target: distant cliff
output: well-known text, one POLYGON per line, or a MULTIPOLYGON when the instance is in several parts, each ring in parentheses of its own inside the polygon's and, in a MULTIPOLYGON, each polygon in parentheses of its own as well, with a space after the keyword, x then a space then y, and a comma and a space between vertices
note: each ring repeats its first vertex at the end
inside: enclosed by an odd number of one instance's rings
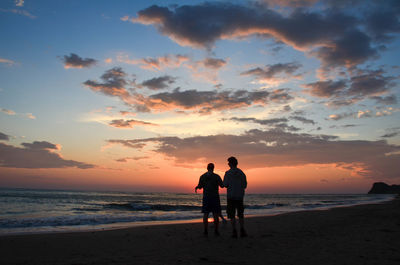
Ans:
POLYGON ((369 194, 400 194, 400 185, 389 185, 383 182, 377 182, 375 183, 374 183, 371 189, 368 193, 369 194))

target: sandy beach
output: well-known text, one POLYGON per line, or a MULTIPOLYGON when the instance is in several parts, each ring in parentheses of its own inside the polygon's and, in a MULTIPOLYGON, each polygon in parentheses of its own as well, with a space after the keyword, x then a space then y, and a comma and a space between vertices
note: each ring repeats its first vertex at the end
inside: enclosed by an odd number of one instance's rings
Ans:
POLYGON ((400 200, 397 199, 386 203, 356 206, 319 211, 308 211, 291 213, 274 216, 247 218, 246 222, 249 238, 231 238, 230 224, 221 225, 221 236, 216 238, 212 233, 207 237, 202 236, 202 223, 175 224, 137 227, 107 231, 49 234, 6 236, 0 237, 1 264, 400 264, 400 200))

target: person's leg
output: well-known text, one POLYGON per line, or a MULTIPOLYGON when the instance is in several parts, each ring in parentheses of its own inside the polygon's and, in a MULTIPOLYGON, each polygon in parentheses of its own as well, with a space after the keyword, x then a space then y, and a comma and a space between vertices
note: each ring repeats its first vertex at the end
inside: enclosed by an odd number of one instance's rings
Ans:
POLYGON ((207 212, 205 212, 203 216, 204 233, 206 236, 208 233, 208 219, 209 213, 207 212))
POLYGON ((232 237, 237 237, 236 223, 235 216, 235 208, 234 201, 230 199, 228 199, 227 202, 227 213, 228 217, 231 221, 232 229, 232 237))
POLYGON ((247 235, 247 234, 244 227, 244 207, 243 200, 239 201, 238 202, 238 214, 240 229, 240 236, 242 237, 246 237, 247 235))
POLYGON ((247 237, 247 233, 244 227, 244 217, 239 217, 240 231, 240 236, 243 237, 247 237))
POLYGON ((234 216, 232 219, 231 217, 232 231, 232 237, 235 237, 236 239, 237 235, 236 224, 236 219, 234 216))
POLYGON ((213 212, 214 222, 214 231, 215 235, 217 235, 218 237, 219 233, 219 213, 217 212, 213 212))

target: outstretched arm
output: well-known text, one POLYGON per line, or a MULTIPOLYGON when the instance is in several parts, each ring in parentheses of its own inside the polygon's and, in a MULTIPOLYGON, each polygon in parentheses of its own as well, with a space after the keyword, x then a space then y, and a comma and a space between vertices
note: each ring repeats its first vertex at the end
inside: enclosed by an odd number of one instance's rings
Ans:
POLYGON ((218 185, 222 188, 224 188, 223 182, 220 176, 218 175, 217 174, 218 178, 218 185))
POLYGON ((225 173, 223 181, 223 187, 227 188, 229 186, 228 183, 228 178, 226 173, 225 173))

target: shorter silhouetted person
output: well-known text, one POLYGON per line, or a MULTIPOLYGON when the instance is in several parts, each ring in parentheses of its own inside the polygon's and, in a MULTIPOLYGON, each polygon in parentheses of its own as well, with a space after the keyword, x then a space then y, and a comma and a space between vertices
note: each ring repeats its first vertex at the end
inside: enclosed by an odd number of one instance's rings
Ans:
POLYGON ((208 235, 208 221, 209 213, 212 212, 214 220, 215 235, 218 236, 219 234, 219 217, 222 216, 221 211, 220 199, 219 194, 219 187, 223 187, 223 185, 221 177, 213 172, 214 170, 214 164, 210 163, 206 166, 208 171, 201 176, 200 177, 198 185, 195 187, 195 191, 197 194, 197 189, 203 189, 202 212, 203 213, 204 235, 208 235))
POLYGON ((240 229, 240 236, 246 238, 247 234, 244 227, 244 207, 243 200, 247 183, 246 176, 243 171, 237 168, 238 162, 235 157, 229 157, 228 160, 228 164, 230 168, 224 175, 223 185, 227 188, 227 214, 229 219, 231 219, 232 229, 232 237, 237 238, 238 234, 236 228, 236 220, 235 218, 236 212, 239 219, 240 229))

